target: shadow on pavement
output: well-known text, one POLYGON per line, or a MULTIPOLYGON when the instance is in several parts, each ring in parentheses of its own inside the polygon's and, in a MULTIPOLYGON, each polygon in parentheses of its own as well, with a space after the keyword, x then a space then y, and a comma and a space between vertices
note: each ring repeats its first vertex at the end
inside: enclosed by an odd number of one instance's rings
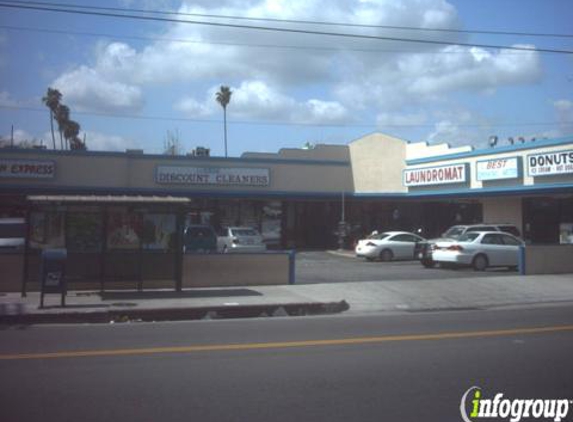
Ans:
POLYGON ((254 290, 247 289, 241 288, 243 289, 210 289, 176 292, 178 291, 144 291, 108 292, 100 293, 102 300, 138 300, 161 299, 205 298, 218 297, 234 297, 257 296, 262 296, 263 294, 254 290))

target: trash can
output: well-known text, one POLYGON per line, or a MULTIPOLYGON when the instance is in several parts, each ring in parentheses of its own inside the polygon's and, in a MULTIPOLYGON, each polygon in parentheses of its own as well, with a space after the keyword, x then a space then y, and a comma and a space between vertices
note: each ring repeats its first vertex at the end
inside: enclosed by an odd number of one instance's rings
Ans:
POLYGON ((40 278, 41 276, 40 285, 41 290, 40 307, 41 309, 44 304, 44 295, 47 293, 57 293, 61 294, 61 306, 65 306, 65 297, 67 293, 67 286, 65 273, 67 256, 67 249, 47 249, 42 251, 41 259, 40 278))

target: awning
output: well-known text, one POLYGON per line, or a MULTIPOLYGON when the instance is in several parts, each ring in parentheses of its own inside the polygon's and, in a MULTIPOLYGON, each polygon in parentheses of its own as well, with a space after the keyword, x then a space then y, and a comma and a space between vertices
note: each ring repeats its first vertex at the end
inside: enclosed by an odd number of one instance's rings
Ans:
POLYGON ((27 201, 38 203, 102 203, 106 204, 115 203, 129 203, 162 204, 185 204, 191 202, 189 198, 169 196, 153 196, 131 195, 31 195, 27 196, 27 201))

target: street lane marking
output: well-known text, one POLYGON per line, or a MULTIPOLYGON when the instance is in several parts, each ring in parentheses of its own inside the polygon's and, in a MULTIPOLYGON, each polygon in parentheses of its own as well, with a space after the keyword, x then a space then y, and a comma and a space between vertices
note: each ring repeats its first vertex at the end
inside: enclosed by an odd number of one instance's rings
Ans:
POLYGON ((200 345, 123 349, 47 352, 43 353, 11 354, 0 355, 0 360, 52 359, 59 358, 94 357, 136 355, 143 355, 203 352, 230 351, 293 348, 324 346, 355 345, 390 342, 413 341, 459 339, 485 337, 495 337, 519 335, 567 332, 573 331, 573 324, 563 326, 539 327, 481 331, 436 333, 430 334, 398 335, 319 340, 292 341, 260 343, 228 344, 200 345))

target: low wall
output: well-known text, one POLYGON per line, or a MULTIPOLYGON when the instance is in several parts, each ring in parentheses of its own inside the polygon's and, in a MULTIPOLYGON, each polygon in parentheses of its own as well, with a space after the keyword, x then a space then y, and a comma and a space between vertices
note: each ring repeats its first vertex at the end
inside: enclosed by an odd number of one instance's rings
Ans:
POLYGON ((21 253, 2 253, 0 256, 0 292, 20 292, 22 288, 22 279, 23 273, 24 255, 21 253))
POLYGON ((216 287, 262 285, 284 285, 294 283, 294 253, 286 252, 269 252, 257 254, 187 254, 183 255, 182 278, 182 288, 199 287, 216 287))
POLYGON ((520 273, 524 275, 547 274, 556 274, 573 273, 573 245, 529 245, 521 248, 520 259, 520 273))

